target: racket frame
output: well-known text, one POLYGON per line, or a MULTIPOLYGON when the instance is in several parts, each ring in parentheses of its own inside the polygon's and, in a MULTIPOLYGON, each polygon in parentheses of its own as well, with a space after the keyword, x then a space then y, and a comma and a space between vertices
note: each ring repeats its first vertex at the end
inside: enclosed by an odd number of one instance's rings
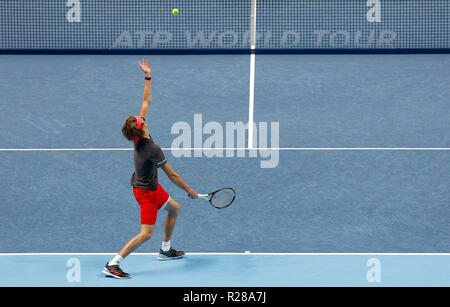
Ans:
POLYGON ((224 187, 217 190, 207 194, 197 194, 199 198, 202 198, 208 200, 211 205, 215 208, 219 209, 223 209, 231 205, 234 201, 236 197, 236 193, 234 189, 230 187, 224 187), (212 202, 213 195, 220 191, 225 190, 225 189, 230 190, 232 190, 234 194, 233 198, 226 206, 220 207, 215 206, 212 202))

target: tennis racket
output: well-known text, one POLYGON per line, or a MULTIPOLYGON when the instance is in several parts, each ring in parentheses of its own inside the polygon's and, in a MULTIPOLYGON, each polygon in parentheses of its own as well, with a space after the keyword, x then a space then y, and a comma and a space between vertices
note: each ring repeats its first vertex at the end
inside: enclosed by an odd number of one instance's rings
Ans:
POLYGON ((224 187, 213 192, 206 194, 197 194, 199 198, 205 199, 208 200, 213 207, 220 209, 226 208, 232 204, 236 196, 236 194, 233 188, 229 187, 224 187))

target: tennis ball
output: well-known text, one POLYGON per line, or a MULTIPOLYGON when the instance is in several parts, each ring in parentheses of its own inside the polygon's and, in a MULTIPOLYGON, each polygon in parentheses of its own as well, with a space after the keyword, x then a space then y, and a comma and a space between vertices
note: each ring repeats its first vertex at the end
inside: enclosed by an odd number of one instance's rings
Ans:
POLYGON ((174 15, 178 15, 179 14, 179 10, 175 8, 175 9, 172 10, 172 14, 174 15))

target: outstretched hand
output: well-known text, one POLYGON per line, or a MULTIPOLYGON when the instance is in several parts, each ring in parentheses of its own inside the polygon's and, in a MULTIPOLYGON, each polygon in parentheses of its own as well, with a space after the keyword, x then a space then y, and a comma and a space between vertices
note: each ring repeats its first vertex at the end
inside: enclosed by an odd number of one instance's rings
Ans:
POLYGON ((150 61, 148 60, 143 59, 141 64, 141 62, 139 62, 140 69, 141 68, 146 75, 147 76, 151 76, 150 61))
POLYGON ((190 190, 188 194, 188 198, 189 197, 192 199, 198 199, 198 195, 194 190, 190 190))

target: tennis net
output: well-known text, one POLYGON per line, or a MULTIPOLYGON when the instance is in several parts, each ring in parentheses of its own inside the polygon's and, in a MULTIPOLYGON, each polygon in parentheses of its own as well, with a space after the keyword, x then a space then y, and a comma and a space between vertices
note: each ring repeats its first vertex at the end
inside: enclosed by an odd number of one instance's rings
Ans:
POLYGON ((449 0, 151 0, 0 0, 0 49, 108 49, 249 49, 253 37, 256 49, 294 49, 317 48, 321 49, 350 48, 397 48, 401 49, 416 48, 449 48, 449 0), (251 6, 256 5, 255 18, 251 18, 251 6), (181 12, 176 16, 171 13, 175 7, 181 12), (255 31, 251 30, 251 22, 255 23, 255 31))

